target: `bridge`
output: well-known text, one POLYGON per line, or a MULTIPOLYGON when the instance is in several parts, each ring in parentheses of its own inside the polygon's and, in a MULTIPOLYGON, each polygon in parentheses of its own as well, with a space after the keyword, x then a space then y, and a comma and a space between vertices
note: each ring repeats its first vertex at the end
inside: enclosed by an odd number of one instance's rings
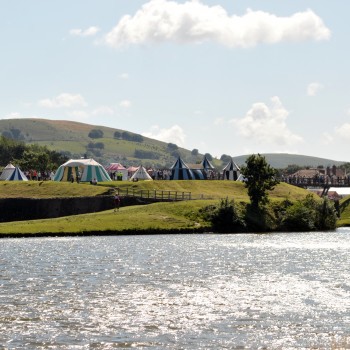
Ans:
POLYGON ((305 177, 286 176, 279 179, 280 182, 285 182, 292 185, 304 188, 319 188, 323 189, 322 196, 326 195, 331 187, 339 188, 342 187, 350 187, 350 176, 344 177, 329 177, 317 176, 309 178, 305 177))

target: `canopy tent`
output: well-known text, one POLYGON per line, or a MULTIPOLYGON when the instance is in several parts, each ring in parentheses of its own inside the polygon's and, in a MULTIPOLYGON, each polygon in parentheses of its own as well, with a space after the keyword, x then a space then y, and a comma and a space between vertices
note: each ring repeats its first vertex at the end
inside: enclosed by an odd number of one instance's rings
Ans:
POLYGON ((17 181, 28 181, 28 179, 25 175, 19 168, 14 166, 10 163, 4 168, 0 176, 0 180, 17 181))
POLYGON ((143 166, 139 166, 132 176, 129 181, 146 180, 153 180, 150 175, 149 175, 147 171, 143 166))
POLYGON ((205 155, 202 162, 203 163, 201 163, 203 167, 203 169, 208 170, 215 170, 215 168, 212 164, 205 155))
POLYGON ((59 167, 54 177, 54 181, 70 181, 72 178, 77 179, 79 175, 80 181, 85 182, 89 182, 94 180, 95 178, 97 182, 111 181, 111 180, 107 172, 102 165, 97 162, 93 159, 71 159, 59 167))
POLYGON ((223 179, 226 180, 232 180, 236 181, 239 177, 240 173, 240 169, 236 163, 234 162, 232 158, 231 159, 227 165, 223 168, 223 179))
POLYGON ((199 180, 206 180, 207 178, 207 174, 205 170, 206 169, 191 169, 192 173, 193 173, 194 179, 199 180))
POLYGON ((170 180, 191 180, 195 179, 195 176, 192 170, 190 170, 183 160, 179 157, 170 169, 171 171, 170 180))
POLYGON ((118 163, 111 163, 104 169, 110 174, 115 174, 115 178, 116 178, 120 179, 119 174, 121 175, 121 180, 125 181, 128 177, 128 171, 122 164, 118 163))

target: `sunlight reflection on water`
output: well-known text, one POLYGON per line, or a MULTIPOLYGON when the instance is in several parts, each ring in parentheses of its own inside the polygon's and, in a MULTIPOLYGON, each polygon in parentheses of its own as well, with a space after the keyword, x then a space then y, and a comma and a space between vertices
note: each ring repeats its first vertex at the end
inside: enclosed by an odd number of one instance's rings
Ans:
POLYGON ((0 272, 0 346, 9 349, 73 349, 144 348, 164 349, 253 348, 286 349, 315 347, 324 349, 350 346, 350 269, 349 265, 350 229, 341 229, 336 232, 256 235, 196 235, 64 238, 1 239, 0 272))

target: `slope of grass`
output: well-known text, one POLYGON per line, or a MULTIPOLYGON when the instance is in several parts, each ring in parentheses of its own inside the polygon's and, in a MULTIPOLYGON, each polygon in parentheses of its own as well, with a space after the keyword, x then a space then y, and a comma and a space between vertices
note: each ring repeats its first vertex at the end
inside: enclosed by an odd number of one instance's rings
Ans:
POLYGON ((144 206, 133 206, 121 208, 117 213, 112 210, 96 213, 65 217, 54 219, 36 220, 24 222, 0 223, 0 234, 29 234, 51 233, 58 234, 71 233, 75 234, 79 233, 83 234, 88 232, 96 234, 100 234, 112 232, 119 233, 143 233, 156 232, 160 230, 184 232, 193 231, 204 230, 209 228, 209 224, 201 219, 198 212, 200 208, 212 202, 209 201, 192 201, 188 202, 164 203, 157 203, 144 206))
MULTIPOLYGON (((144 206, 137 206, 123 207, 116 213, 112 210, 96 213, 52 219, 4 223, 0 224, 0 234, 67 234, 71 233, 78 234, 92 233, 96 234, 111 233, 147 233, 160 231, 165 232, 185 232, 204 231, 209 229, 209 223, 203 220, 199 212, 201 208, 211 204, 217 204, 219 199, 227 197, 238 202, 249 202, 244 184, 237 182, 221 181, 140 181, 136 183, 124 182, 103 183, 97 186, 86 184, 47 182, 33 182, 0 182, 0 192, 3 197, 30 197, 39 198, 76 196, 107 194, 112 186, 123 188, 129 187, 138 189, 190 191, 193 196, 211 198, 206 200, 196 200, 172 203, 157 203, 144 206)), ((295 200, 304 198, 309 192, 286 184, 279 184, 271 194, 271 201, 277 201, 285 199, 295 200)))
MULTIPOLYGON (((191 192, 193 198, 218 199, 228 197, 233 198, 237 201, 247 201, 249 200, 244 183, 239 182, 216 180, 205 181, 201 180, 195 180, 193 181, 141 181, 133 183, 134 182, 119 182, 105 183, 104 185, 118 188, 122 191, 135 189, 135 191, 140 190, 167 190, 183 192, 191 192)), ((270 194, 272 200, 284 200, 286 199, 295 200, 304 198, 310 192, 304 189, 284 183, 280 183, 270 194)))
MULTIPOLYGON (((192 181, 160 181, 140 181, 136 182, 122 181, 116 181, 101 183, 97 186, 92 186, 87 183, 53 182, 55 181, 30 181, 26 182, 10 181, 0 181, 0 198, 48 198, 78 196, 92 196, 106 194, 112 189, 120 189, 121 193, 125 193, 126 189, 138 191, 141 190, 148 191, 168 191, 191 192, 193 199, 217 199, 229 197, 239 201, 249 201, 247 190, 242 182, 224 181, 217 180, 209 181, 198 180, 192 181)), ((270 194, 272 200, 282 200, 286 199, 295 200, 304 198, 309 192, 305 190, 285 183, 280 183, 270 194)))
MULTIPOLYGON (((123 161, 124 163, 143 164, 164 166, 174 162, 175 158, 170 153, 167 149, 167 143, 144 137, 144 142, 141 143, 114 139, 114 131, 123 132, 124 130, 101 126, 70 121, 41 119, 37 118, 27 118, 23 119, 4 119, 0 120, 0 133, 14 129, 20 130, 25 142, 30 143, 38 143, 42 145, 46 145, 52 150, 69 152, 77 157, 83 156, 86 152, 86 147, 89 142, 103 142, 106 148, 101 150, 101 156, 92 156, 104 165, 114 161, 123 161), (153 151, 160 154, 159 160, 147 159, 134 159, 134 155, 135 149, 140 149, 144 151, 153 151), (103 131, 104 135, 102 139, 92 139, 87 136, 92 129, 98 129, 103 131)), ((276 168, 284 168, 291 164, 296 164, 302 166, 316 166, 321 165, 326 166, 339 165, 344 162, 327 159, 300 155, 286 154, 264 154, 270 165, 276 168)), ((190 151, 186 149, 180 148, 180 152, 185 161, 189 163, 195 163, 202 160, 203 155, 192 156, 190 151)), ((244 164, 248 155, 242 155, 233 158, 239 166, 244 164)), ((214 159, 213 162, 220 170, 225 165, 218 159, 214 159)), ((127 132, 133 135, 133 132, 127 132)))
POLYGON ((77 197, 94 196, 108 194, 108 188, 106 187, 94 186, 89 184, 79 183, 81 184, 65 182, 41 181, 30 181, 26 182, 12 181, 0 181, 0 198, 42 198, 77 197))
POLYGON ((347 196, 340 201, 340 210, 341 216, 339 221, 338 222, 338 226, 350 226, 350 196, 347 196))

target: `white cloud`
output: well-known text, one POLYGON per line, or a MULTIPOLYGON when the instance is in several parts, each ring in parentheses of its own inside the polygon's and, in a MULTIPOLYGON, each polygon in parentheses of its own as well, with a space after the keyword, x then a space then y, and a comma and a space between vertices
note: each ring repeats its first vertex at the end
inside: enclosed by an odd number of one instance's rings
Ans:
POLYGON ((317 82, 312 82, 314 83, 310 83, 307 88, 307 95, 310 96, 316 96, 319 91, 323 88, 323 85, 317 82))
POLYGON ((346 139, 350 140, 350 123, 345 123, 339 127, 336 127, 335 130, 335 134, 340 137, 344 139, 346 139))
POLYGON ((122 73, 121 75, 120 73, 120 78, 124 80, 128 80, 129 78, 129 74, 127 73, 122 73))
POLYGON ((130 108, 131 106, 131 101, 127 100, 124 100, 120 102, 119 105, 121 107, 126 108, 130 108))
POLYGON ((25 118, 18 112, 12 112, 10 113, 3 118, 4 119, 16 119, 25 118))
POLYGON ((84 120, 88 119, 89 117, 89 113, 85 111, 79 110, 75 110, 68 113, 69 117, 77 121, 84 120))
POLYGON ((114 110, 111 108, 107 106, 100 106, 92 111, 91 114, 95 116, 100 115, 112 115, 114 114, 114 110))
POLYGON ((129 15, 123 16, 115 27, 105 37, 106 44, 113 47, 118 47, 129 44, 158 43, 168 41, 179 43, 198 43, 209 40, 231 48, 238 47, 252 47, 262 43, 272 44, 282 42, 297 42, 307 40, 325 40, 330 38, 330 30, 326 27, 321 18, 311 10, 296 13, 288 17, 280 17, 266 12, 247 10, 245 14, 241 16, 234 15, 230 16, 221 5, 209 6, 197 1, 187 1, 183 3, 165 0, 150 0, 139 9, 133 16, 129 15))
POLYGON ((326 132, 325 133, 324 131, 322 140, 323 144, 328 145, 329 145, 333 142, 334 138, 330 133, 326 132))
POLYGON ((184 147, 185 146, 185 142, 186 136, 184 131, 181 127, 177 125, 173 125, 173 126, 167 129, 162 129, 157 125, 151 127, 150 131, 142 133, 142 135, 151 138, 159 140, 165 142, 169 142, 174 143, 180 147, 184 147))
POLYGON ((213 124, 216 126, 221 126, 225 124, 225 119, 221 117, 215 119, 213 124))
POLYGON ((87 37, 96 35, 100 30, 100 28, 95 26, 92 26, 84 30, 80 29, 72 29, 70 30, 70 34, 74 36, 87 37))
POLYGON ((79 106, 83 107, 87 106, 87 104, 82 96, 83 95, 77 94, 63 93, 51 99, 47 98, 43 99, 38 102, 39 107, 52 108, 69 108, 75 106, 79 106))
POLYGON ((300 136, 293 134, 288 128, 286 122, 289 113, 282 104, 279 98, 276 96, 271 99, 271 105, 270 107, 263 103, 255 103, 243 118, 232 120, 231 123, 238 128, 238 133, 244 137, 255 141, 263 146, 270 145, 281 147, 292 146, 299 143, 303 140, 300 136))

